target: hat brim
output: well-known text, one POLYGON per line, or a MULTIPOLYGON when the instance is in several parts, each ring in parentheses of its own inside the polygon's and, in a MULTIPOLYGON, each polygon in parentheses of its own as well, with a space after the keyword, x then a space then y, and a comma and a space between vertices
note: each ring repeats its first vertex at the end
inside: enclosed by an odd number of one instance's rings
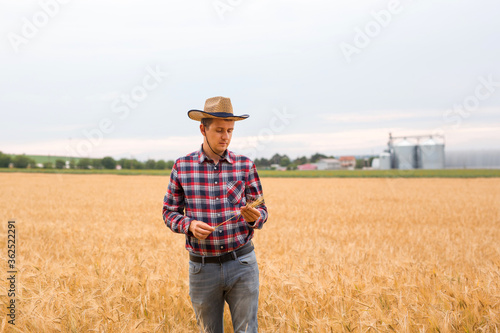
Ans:
POLYGON ((188 118, 198 121, 201 121, 201 119, 206 118, 222 119, 238 121, 246 119, 250 116, 247 114, 240 115, 238 116, 231 113, 227 113, 221 112, 213 113, 207 112, 200 110, 192 110, 188 111, 188 118))

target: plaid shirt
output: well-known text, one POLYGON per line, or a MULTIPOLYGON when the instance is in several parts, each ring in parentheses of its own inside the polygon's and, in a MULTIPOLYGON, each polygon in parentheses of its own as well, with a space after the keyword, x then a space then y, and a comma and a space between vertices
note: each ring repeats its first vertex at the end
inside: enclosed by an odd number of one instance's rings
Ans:
POLYGON ((247 157, 235 154, 227 150, 217 165, 205 154, 202 149, 177 159, 173 167, 163 205, 163 218, 166 224, 173 232, 185 234, 187 250, 198 255, 211 256, 217 256, 232 251, 249 242, 253 237, 254 229, 261 229, 266 221, 268 216, 267 209, 265 203, 256 208, 260 213, 260 217, 252 224, 247 223, 241 215, 230 220, 218 228, 204 240, 199 240, 188 230, 192 220, 202 221, 214 227, 232 217, 238 212, 240 207, 263 195, 261 184, 254 163, 247 157))

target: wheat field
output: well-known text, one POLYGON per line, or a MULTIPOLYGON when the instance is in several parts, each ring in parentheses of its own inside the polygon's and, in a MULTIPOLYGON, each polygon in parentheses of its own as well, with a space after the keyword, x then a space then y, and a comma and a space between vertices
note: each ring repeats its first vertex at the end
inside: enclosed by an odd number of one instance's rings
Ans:
MULTIPOLYGON (((263 178, 262 182, 270 217, 263 229, 257 231, 254 241, 260 270, 259 332, 499 332, 500 325, 500 179, 283 179, 263 178)), ((196 325, 188 294, 188 256, 184 246, 184 237, 166 228, 161 217, 162 201, 169 177, 148 176, 22 174, 0 174, 1 256, 3 270, 0 288, 2 314, 0 328, 1 332, 197 332, 196 325), (5 315, 7 303, 7 220, 16 218, 17 247, 16 326, 9 325, 5 315)), ((226 306, 225 320, 227 333, 233 331, 226 306)))

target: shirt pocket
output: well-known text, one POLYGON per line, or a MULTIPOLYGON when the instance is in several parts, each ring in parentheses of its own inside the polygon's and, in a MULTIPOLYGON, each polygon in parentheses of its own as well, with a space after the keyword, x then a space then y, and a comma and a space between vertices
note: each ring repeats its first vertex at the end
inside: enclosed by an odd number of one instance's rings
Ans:
POLYGON ((237 204, 245 205, 246 201, 244 197, 245 188, 244 183, 243 181, 232 181, 226 183, 227 191, 227 198, 230 203, 234 205, 239 205, 237 204))

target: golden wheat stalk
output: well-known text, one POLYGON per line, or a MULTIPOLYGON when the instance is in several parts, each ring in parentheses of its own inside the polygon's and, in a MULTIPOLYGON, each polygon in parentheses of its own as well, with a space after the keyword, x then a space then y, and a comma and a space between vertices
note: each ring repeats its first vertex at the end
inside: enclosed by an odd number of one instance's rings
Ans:
MULTIPOLYGON (((251 203, 247 203, 246 206, 247 207, 255 208, 262 204, 264 201, 264 200, 263 196, 259 196, 261 197, 258 197, 253 201, 251 203)), ((217 225, 214 229, 216 229, 220 226, 231 220, 236 217, 242 214, 240 209, 235 215, 221 223, 217 225)))

